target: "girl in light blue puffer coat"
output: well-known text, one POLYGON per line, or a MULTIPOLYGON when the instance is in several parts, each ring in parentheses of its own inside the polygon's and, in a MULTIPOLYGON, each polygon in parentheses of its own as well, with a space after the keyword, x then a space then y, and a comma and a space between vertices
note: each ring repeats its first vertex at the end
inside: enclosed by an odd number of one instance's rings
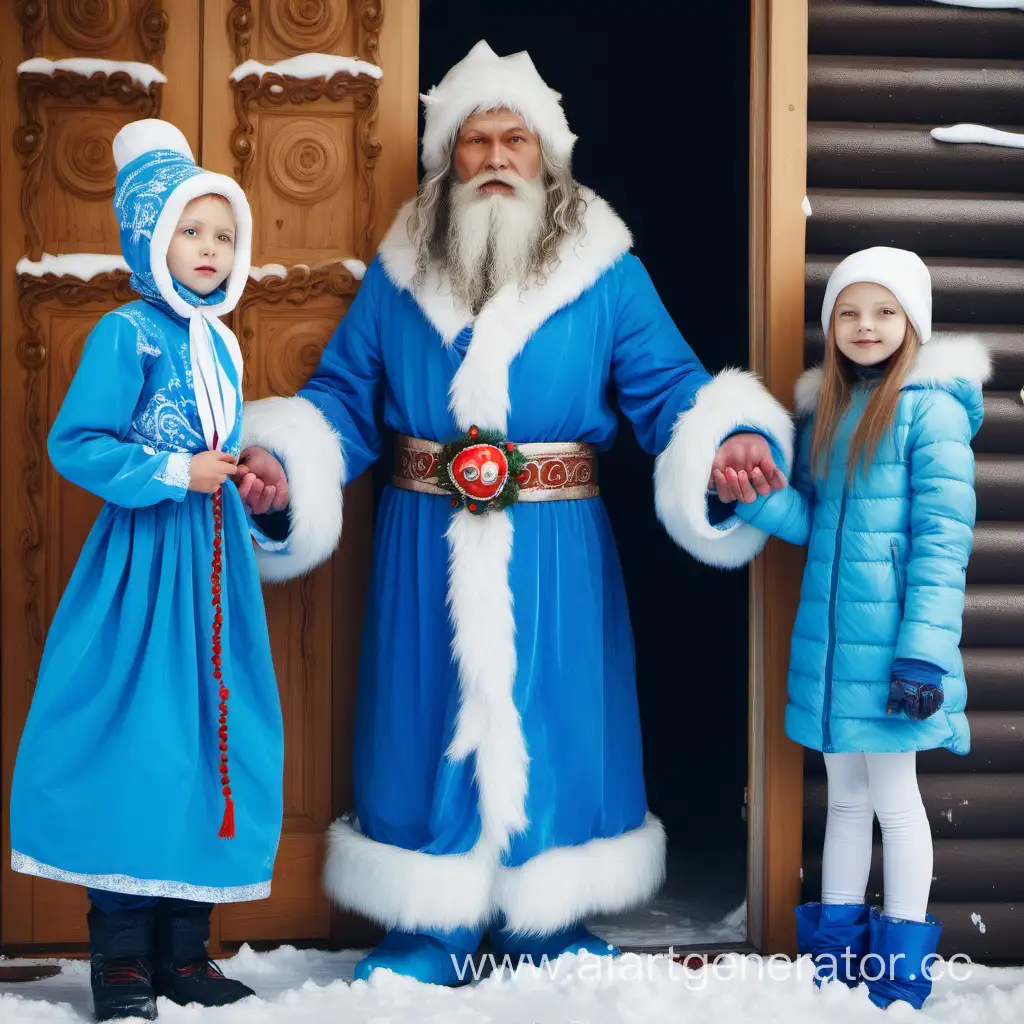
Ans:
POLYGON ((853 985, 863 978, 878 1006, 902 998, 918 1008, 932 989, 927 968, 936 950, 941 926, 926 913, 933 863, 930 829, 917 785, 915 752, 940 747, 965 755, 969 749, 965 680, 959 646, 967 565, 975 517, 974 462, 970 444, 982 421, 982 382, 989 376, 989 355, 976 339, 931 340, 931 288, 929 270, 914 253, 878 246, 856 253, 839 264, 829 281, 821 313, 827 346, 823 366, 807 371, 797 385, 798 441, 791 486, 772 493, 758 471, 715 478, 738 495, 737 513, 761 529, 809 548, 791 649, 785 729, 792 740, 824 753, 828 779, 828 814, 822 872, 822 902, 797 907, 799 949, 816 957, 818 979, 837 977, 853 985), (884 838, 884 910, 865 906, 875 814, 884 838))

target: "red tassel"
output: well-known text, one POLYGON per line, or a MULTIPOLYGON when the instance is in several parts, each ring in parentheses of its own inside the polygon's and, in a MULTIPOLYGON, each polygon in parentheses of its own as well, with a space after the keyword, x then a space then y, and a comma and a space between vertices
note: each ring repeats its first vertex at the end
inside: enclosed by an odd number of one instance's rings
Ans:
POLYGON ((233 839, 235 836, 234 811, 234 803, 232 798, 229 796, 225 798, 225 810, 218 837, 224 839, 233 839))

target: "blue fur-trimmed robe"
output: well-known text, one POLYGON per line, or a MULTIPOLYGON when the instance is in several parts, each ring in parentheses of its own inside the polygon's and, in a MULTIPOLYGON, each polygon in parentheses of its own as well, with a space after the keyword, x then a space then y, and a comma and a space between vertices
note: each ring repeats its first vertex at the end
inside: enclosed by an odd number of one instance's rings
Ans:
MULTIPOLYGON (((495 921, 520 931, 548 933, 592 913, 621 911, 651 897, 664 876, 663 826, 646 810, 631 628, 615 543, 601 498, 525 504, 482 516, 453 510, 447 498, 387 488, 377 515, 372 582, 363 643, 355 742, 355 815, 332 825, 325 886, 340 903, 395 929, 481 927, 495 921)), ((753 377, 733 370, 711 379, 670 319, 641 263, 628 253, 632 238, 615 212, 590 195, 585 232, 563 245, 560 262, 544 283, 524 291, 508 284, 471 320, 432 271, 419 287, 403 210, 308 384, 295 399, 268 399, 246 406, 246 444, 261 444, 282 458, 290 482, 291 535, 259 552, 263 576, 280 580, 304 571, 330 554, 340 525, 340 495, 319 468, 341 445, 345 479, 357 478, 379 456, 390 458, 383 429, 446 443, 473 425, 500 430, 516 442, 586 441, 604 449, 615 439, 617 401, 648 451, 660 454, 656 483, 661 521, 699 558, 718 565, 743 565, 761 548, 765 535, 734 518, 714 526, 708 521, 706 488, 712 459, 721 440, 743 426, 762 430, 789 457, 789 418, 753 377)))

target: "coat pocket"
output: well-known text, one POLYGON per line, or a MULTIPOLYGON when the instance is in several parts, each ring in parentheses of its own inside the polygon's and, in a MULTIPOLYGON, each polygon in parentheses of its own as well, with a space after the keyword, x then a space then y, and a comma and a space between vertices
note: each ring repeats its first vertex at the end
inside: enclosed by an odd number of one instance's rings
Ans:
POLYGON ((893 539, 890 542, 890 550, 895 579, 898 598, 901 602, 904 600, 906 591, 906 574, 902 556, 901 547, 897 540, 893 539))

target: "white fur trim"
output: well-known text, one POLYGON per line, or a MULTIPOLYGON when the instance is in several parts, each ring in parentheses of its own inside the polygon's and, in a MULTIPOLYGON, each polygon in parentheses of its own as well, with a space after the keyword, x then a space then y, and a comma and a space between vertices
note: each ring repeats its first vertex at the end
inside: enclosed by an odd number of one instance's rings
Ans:
MULTIPOLYGON (((516 282, 509 282, 486 303, 475 320, 472 341, 451 386, 451 408, 461 430, 473 425, 505 431, 509 406, 508 367, 532 335, 552 315, 575 300, 632 247, 632 238, 625 224, 605 201, 585 190, 587 205, 583 232, 562 242, 558 263, 542 284, 522 290, 516 282)), ((410 291, 425 316, 449 344, 471 320, 469 313, 457 303, 449 287, 441 286, 436 271, 429 272, 423 285, 414 288, 415 258, 407 227, 411 204, 405 204, 380 248, 381 261, 390 280, 399 288, 410 291)))
POLYGON ((154 226, 150 246, 151 271, 160 294, 174 312, 188 320, 195 308, 176 293, 166 259, 167 251, 175 229, 185 207, 193 199, 210 194, 224 196, 231 205, 236 223, 234 258, 232 268, 225 283, 225 297, 222 302, 204 306, 203 311, 206 317, 220 317, 232 311, 237 303, 248 280, 250 267, 252 225, 250 208, 244 193, 238 183, 224 175, 203 171, 180 183, 167 198, 154 226))
POLYGON ((665 876, 665 834, 661 822, 649 812, 642 827, 613 838, 599 838, 578 846, 550 849, 517 868, 499 867, 496 849, 480 842, 468 854, 434 855, 379 843, 365 837, 349 819, 341 819, 330 826, 323 887, 338 903, 391 929, 414 930, 485 926, 501 911, 511 930, 544 935, 595 914, 614 913, 642 904, 657 892, 665 876))
MULTIPOLYGON (((958 380, 964 380, 981 386, 990 378, 992 371, 992 359, 987 347, 981 339, 972 335, 949 335, 934 339, 926 346, 921 347, 914 366, 909 373, 903 387, 950 384, 958 380)), ((805 371, 797 381, 795 389, 795 406, 799 415, 808 416, 817 409, 823 378, 822 366, 815 366, 805 371)))
POLYGON ((932 327, 932 297, 930 271, 918 255, 907 250, 883 246, 876 246, 852 254, 839 263, 830 276, 822 305, 821 320, 824 333, 827 338, 834 306, 842 290, 851 284, 869 282, 881 285, 893 293, 916 330, 922 343, 930 341, 932 327))
POLYGON ((657 459, 655 471, 655 503, 658 516, 670 536, 698 560, 723 569, 743 566, 759 553, 767 539, 767 534, 735 516, 719 529, 709 522, 707 511, 707 488, 715 455, 722 442, 729 434, 744 426, 764 431, 779 444, 787 467, 792 459, 793 428, 790 416, 753 374, 735 369, 726 369, 701 388, 692 407, 680 415, 674 427, 671 441, 657 459))
POLYGON ((528 54, 524 51, 501 58, 481 39, 462 60, 451 68, 440 82, 421 98, 425 109, 425 126, 422 144, 422 164, 428 172, 441 166, 461 125, 473 113, 501 108, 517 111, 538 136, 549 153, 564 164, 570 159, 575 137, 570 131, 560 103, 561 96, 544 83, 528 54))
POLYGON ((315 405, 301 397, 273 397, 246 403, 244 407, 242 448, 256 445, 271 451, 282 461, 288 479, 290 535, 284 551, 272 552, 257 548, 256 556, 261 578, 270 581, 283 581, 308 572, 329 558, 337 545, 342 526, 342 491, 346 478, 341 439, 315 405))
POLYGON ((799 377, 795 386, 795 409, 800 416, 808 416, 813 412, 817 405, 823 381, 823 368, 818 365, 805 371, 799 377))
POLYGON ((460 699, 454 735, 446 755, 457 762, 474 753, 481 823, 480 842, 495 850, 507 850, 510 835, 525 830, 528 758, 519 714, 512 696, 517 668, 512 596, 508 581, 508 568, 512 553, 513 529, 510 514, 505 510, 476 517, 464 508, 453 516, 446 536, 450 547, 448 601, 453 627, 452 647, 459 673, 460 699))
POLYGON ((657 892, 664 880, 666 839, 662 822, 649 812, 642 827, 613 838, 596 839, 580 846, 556 848, 543 853, 517 868, 503 868, 500 873, 495 907, 503 913, 509 931, 543 935, 560 930, 588 916, 617 913, 645 903, 657 892))
POLYGON ((935 339, 926 347, 921 348, 914 367, 908 375, 904 387, 930 383, 944 384, 962 379, 982 386, 992 375, 992 363, 990 354, 982 339, 972 335, 954 335, 935 339))
POLYGON ((328 830, 328 849, 323 878, 324 890, 340 905, 363 915, 387 928, 414 931, 425 928, 451 930, 460 927, 483 926, 490 915, 498 852, 477 845, 470 853, 458 855, 433 855, 375 841, 366 837, 347 819, 339 819, 328 830))
POLYGON ((382 265, 388 277, 397 288, 411 292, 422 313, 438 332, 446 345, 451 344, 459 333, 472 320, 469 311, 456 302, 449 285, 441 280, 436 264, 429 265, 423 283, 414 289, 413 282, 416 272, 416 255, 409 233, 408 224, 415 203, 414 199, 406 202, 400 209, 379 248, 382 265))
POLYGON ((130 122, 117 132, 113 141, 113 154, 116 167, 119 171, 128 164, 144 154, 155 150, 165 150, 179 153, 194 163, 195 159, 186 137, 175 125, 157 118, 147 118, 130 122))

